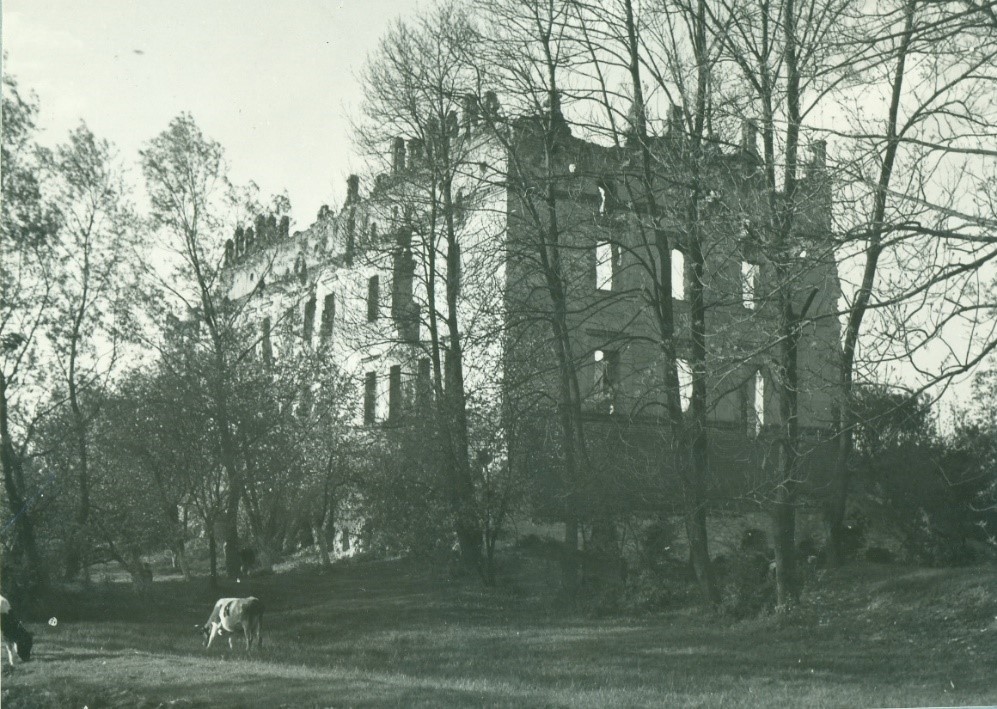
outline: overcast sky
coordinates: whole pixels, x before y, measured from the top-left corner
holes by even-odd
[[[346,175],[360,166],[351,149],[347,116],[359,107],[360,93],[355,78],[386,27],[396,18],[417,8],[413,0],[3,0],[3,48],[7,55],[3,70],[17,77],[22,88],[38,94],[43,143],[61,141],[82,118],[96,134],[114,142],[138,178],[137,150],[180,112],[190,111],[204,132],[224,145],[234,181],[256,180],[264,195],[287,190],[298,229],[310,224],[322,203],[342,202]]]

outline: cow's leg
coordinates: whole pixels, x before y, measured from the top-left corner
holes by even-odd
[[[3,645],[6,650],[8,658],[8,662],[12,668],[14,664],[12,649],[12,643],[4,641]]]
[[[206,648],[210,648],[211,644],[212,644],[213,640],[219,633],[220,626],[216,624],[212,624],[211,632],[210,632],[207,644],[206,643]]]
[[[228,645],[230,650],[234,649],[233,648],[233,634],[230,633],[227,637],[228,637]]]

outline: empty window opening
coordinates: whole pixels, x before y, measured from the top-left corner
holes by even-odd
[[[678,249],[671,249],[671,275],[672,297],[677,300],[685,300],[685,264],[684,253]]]
[[[261,344],[263,360],[265,364],[270,365],[273,361],[273,350],[271,336],[271,318],[268,316],[263,319],[261,330]]]
[[[741,265],[742,302],[744,307],[748,309],[755,309],[756,305],[758,277],[759,277],[759,265],[744,261]]]
[[[598,193],[598,199],[597,216],[605,216],[619,209],[620,203],[616,191],[616,185],[612,182],[608,180],[600,180],[597,185]]]
[[[596,246],[596,288],[599,290],[611,290],[613,281],[613,270],[612,248],[610,242],[599,242]]]
[[[310,343],[312,337],[316,310],[316,298],[313,294],[306,302],[304,310],[303,337],[306,343]]]
[[[365,376],[364,389],[364,402],[363,421],[365,425],[372,425],[376,422],[377,408],[377,376],[375,372],[367,372]]]
[[[375,275],[368,278],[367,309],[367,322],[373,322],[378,319],[379,311],[379,277]]]
[[[397,422],[401,416],[402,412],[402,380],[401,367],[398,365],[393,365],[389,371],[388,415],[388,420],[392,422]]]
[[[418,362],[417,383],[416,388],[417,406],[421,411],[428,407],[432,399],[432,364],[430,358],[421,358]]]
[[[686,359],[676,359],[679,387],[679,392],[681,409],[684,413],[689,410],[692,398],[693,382],[693,374],[691,365]]]
[[[758,435],[765,424],[765,382],[763,373],[760,370],[755,373],[754,379],[753,396],[754,420],[754,433]]]
[[[388,421],[390,398],[391,380],[389,371],[389,376],[382,376],[378,378],[376,412],[375,419],[378,421]]]
[[[595,368],[594,381],[594,391],[599,407],[610,414],[618,412],[618,396],[620,380],[620,352],[611,350],[595,350],[594,355]]]
[[[329,341],[332,335],[335,319],[335,293],[328,293],[324,298],[320,327],[320,342],[324,344]]]
[[[622,262],[622,252],[617,243],[606,241],[597,243],[595,252],[596,260],[596,286],[598,290],[608,291],[618,289],[619,285]]]

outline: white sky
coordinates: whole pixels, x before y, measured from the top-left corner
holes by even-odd
[[[190,111],[206,134],[224,145],[235,182],[257,181],[263,197],[286,190],[291,200],[293,225],[301,229],[312,223],[321,204],[340,204],[345,194],[345,177],[362,167],[350,144],[348,118],[359,109],[361,94],[356,77],[379,38],[397,16],[415,14],[418,0],[0,0],[3,5],[3,49],[7,56],[3,69],[17,77],[23,90],[38,94],[43,143],[59,143],[82,118],[97,135],[115,143],[138,185],[137,150],[182,111]]]
[[[23,90],[33,91],[39,99],[42,143],[60,143],[82,118],[97,135],[114,143],[138,180],[137,150],[182,111],[190,111],[204,132],[224,146],[234,181],[256,180],[264,196],[286,190],[292,202],[292,217],[299,229],[312,222],[321,204],[343,201],[346,175],[361,166],[350,146],[348,117],[358,109],[361,97],[356,77],[381,34],[396,17],[416,10],[415,0],[3,0],[3,48],[7,55],[3,70],[16,76]]]

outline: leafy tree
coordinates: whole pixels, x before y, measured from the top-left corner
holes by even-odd
[[[871,385],[857,387],[852,398],[854,419],[859,422],[855,429],[855,450],[853,459],[856,494],[852,505],[859,517],[856,524],[886,535],[897,544],[905,560],[932,565],[962,563],[978,557],[981,549],[992,545],[995,516],[985,501],[995,479],[989,464],[993,448],[993,436],[987,420],[992,407],[989,398],[975,399],[980,406],[962,414],[953,433],[941,436],[936,425],[933,402],[927,397],[907,390]],[[993,381],[985,375],[976,379],[978,394],[984,393]]]
[[[44,582],[46,573],[39,551],[35,519],[32,509],[40,490],[26,477],[24,462],[41,411],[34,406],[42,399],[37,359],[40,336],[52,295],[53,283],[50,270],[54,260],[49,241],[59,226],[58,215],[44,196],[40,155],[35,140],[36,105],[22,95],[15,80],[5,73],[2,90],[2,194],[0,198],[0,338],[0,461],[3,471],[3,488],[10,515],[3,529],[5,569],[16,569],[16,575],[25,589]]]
[[[228,576],[237,577],[240,568],[238,522],[244,479],[244,467],[240,462],[231,404],[234,370],[245,353],[234,333],[237,314],[222,293],[219,280],[223,247],[223,230],[234,207],[221,145],[205,136],[188,113],[172,119],[166,130],[151,140],[140,153],[151,209],[152,222],[162,237],[161,246],[171,254],[170,272],[161,279],[162,286],[187,308],[187,313],[203,328],[206,344],[211,354],[211,366],[206,382],[219,447],[221,467],[225,474],[225,503],[221,521],[224,527],[225,565]]]
[[[59,211],[61,227],[51,245],[58,275],[53,285],[51,302],[48,309],[46,332],[54,370],[53,381],[67,401],[74,424],[72,433],[75,455],[63,474],[75,480],[77,508],[74,514],[74,528],[69,535],[65,574],[72,578],[85,565],[89,535],[91,470],[89,430],[99,412],[101,393],[119,365],[122,341],[127,338],[136,294],[130,286],[137,269],[136,225],[119,167],[110,144],[95,137],[84,124],[71,132],[67,143],[57,147],[49,159],[52,197]]]

